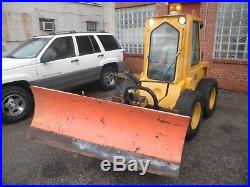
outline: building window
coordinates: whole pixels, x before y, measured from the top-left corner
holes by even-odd
[[[130,53],[143,53],[144,43],[144,25],[146,18],[146,17],[150,17],[154,16],[155,12],[155,5],[148,5],[146,6],[116,9],[116,17],[115,15],[116,21],[116,36],[118,37],[122,44],[125,50]]]
[[[87,31],[94,32],[98,31],[97,30],[97,22],[89,21],[85,22],[87,23]]]
[[[217,13],[217,21],[215,34],[214,55],[215,58],[223,58],[235,60],[246,60],[248,57],[248,3],[219,3]]]

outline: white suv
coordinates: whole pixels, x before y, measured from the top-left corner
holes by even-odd
[[[100,84],[105,90],[115,88],[117,84],[117,79],[114,73],[124,71],[125,69],[125,64],[123,60],[123,48],[115,36],[111,34],[103,33],[79,33],[71,32],[66,34],[55,34],[35,37],[29,40],[10,53],[7,57],[2,59],[2,114],[4,123],[12,123],[27,118],[33,111],[34,105],[32,93],[30,89],[30,85],[35,85],[62,90],[93,81],[100,80]]]

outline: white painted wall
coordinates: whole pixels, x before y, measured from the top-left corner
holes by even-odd
[[[115,34],[115,3],[103,3],[104,7],[104,18],[105,22],[104,23],[104,27],[103,27],[105,31],[109,31],[110,33]]]
[[[9,2],[7,3],[2,3],[2,29],[3,27],[2,36],[4,37],[5,43],[2,42],[3,49],[3,53],[6,54],[17,46],[24,41],[31,37],[35,35],[40,35],[49,34],[51,31],[44,31],[40,30],[39,18],[55,19],[55,32],[62,31],[67,31],[74,30],[78,32],[86,32],[86,21],[93,21],[98,22],[97,31],[105,30],[107,32],[115,33],[115,7],[114,3],[100,3],[103,5],[101,6],[94,5],[90,3],[83,3],[61,2],[36,2],[32,3],[26,2]]]

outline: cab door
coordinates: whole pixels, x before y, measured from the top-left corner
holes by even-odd
[[[203,66],[201,62],[200,42],[200,22],[196,21],[193,21],[192,28],[192,32],[191,57],[191,71],[190,71],[192,79],[192,89],[195,89],[199,81],[204,77],[204,73]]]
[[[74,73],[78,68],[78,63],[77,65],[78,60],[76,56],[74,44],[72,36],[64,36],[62,37],[58,37],[54,39],[46,49],[42,52],[38,58],[37,71],[39,80],[34,84],[41,86],[49,88],[53,88],[62,89],[66,88],[71,87],[72,81],[73,76],[74,78]]]

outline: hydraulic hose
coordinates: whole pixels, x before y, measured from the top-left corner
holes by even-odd
[[[132,100],[132,98],[130,98],[129,92],[127,92],[131,89],[137,90],[141,90],[145,91],[150,94],[152,98],[154,103],[153,105],[153,109],[158,110],[159,110],[158,100],[154,92],[150,89],[146,87],[144,87],[140,85],[133,85],[135,86],[130,86],[125,89],[124,92],[123,96],[123,100],[125,104],[128,104],[130,100]]]
[[[127,75],[125,76],[127,76],[134,81],[134,82],[137,86],[141,86],[141,81],[131,73],[129,72],[125,74]]]

